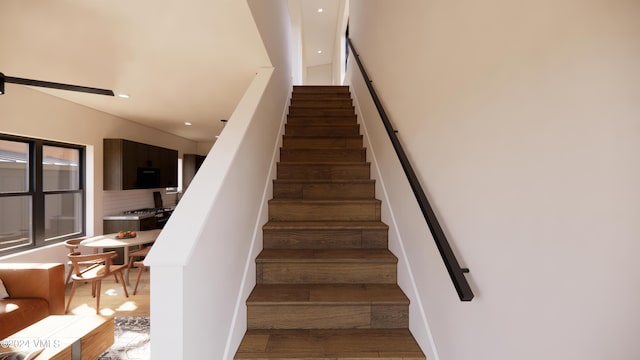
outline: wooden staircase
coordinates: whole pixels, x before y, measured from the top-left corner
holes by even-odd
[[[409,301],[397,284],[397,259],[387,248],[388,226],[380,221],[380,201],[375,198],[375,183],[370,178],[370,168],[352,104],[348,87],[296,86],[293,93],[273,189],[273,198],[269,202],[269,222],[263,226],[264,249],[257,258],[257,284],[247,300],[247,331],[234,359],[426,359],[408,329]]]

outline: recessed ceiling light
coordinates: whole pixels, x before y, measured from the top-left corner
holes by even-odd
[[[325,10],[322,8],[318,8],[317,11],[319,13],[321,13]]]
[[[322,50],[318,50],[317,52],[318,54],[322,54],[324,52]]]
[[[131,97],[127,94],[121,93],[122,94],[118,94],[118,97],[127,99]]]
[[[193,125],[192,124],[191,122],[184,122],[184,125],[189,126]]]

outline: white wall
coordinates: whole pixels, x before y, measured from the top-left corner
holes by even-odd
[[[123,138],[178,150],[180,155],[187,153],[196,153],[196,142],[179,137],[101,112],[33,90],[25,86],[6,84],[7,88],[11,87],[10,91],[0,97],[0,132],[10,134],[59,141],[87,146],[87,234],[102,234],[103,200],[103,138]],[[10,256],[0,261],[31,261],[38,258],[49,258],[48,262],[55,261],[66,262],[66,257],[56,260],[56,256],[64,252],[56,251],[48,254],[48,247],[17,255]],[[148,199],[152,199],[151,192]]]
[[[346,69],[346,39],[345,35],[349,19],[349,0],[340,0],[339,5],[338,18],[336,24],[336,30],[333,54],[333,64],[336,64],[332,68],[332,77],[334,85],[342,85],[344,81]]]
[[[332,76],[332,64],[322,64],[324,65],[310,66],[306,67],[305,85],[332,85],[333,81]]]
[[[390,234],[394,251],[405,249],[406,256],[400,282],[411,286],[411,274],[417,285],[412,304],[412,329],[431,329],[435,347],[431,346],[428,331],[416,334],[426,351],[441,359],[640,359],[635,321],[640,318],[640,272],[634,262],[640,250],[640,193],[636,190],[640,179],[640,123],[637,119],[640,114],[640,41],[640,2],[621,0],[551,0],[516,2],[496,0],[482,2],[350,0],[350,32],[352,38],[463,266],[472,269],[468,277],[477,296],[471,303],[460,303],[433,245],[422,244],[432,241],[418,214],[410,222],[412,197],[404,192],[402,180],[392,176],[383,180],[394,212],[385,214],[385,221],[397,220],[398,234]],[[391,157],[383,148],[376,154],[384,175],[385,160]],[[419,309],[424,308],[428,324],[416,325],[421,320]]]
[[[303,59],[304,50],[303,52],[304,44],[302,40],[303,29],[304,25],[302,21],[302,16],[300,0],[288,0],[289,15],[291,26],[291,44],[290,42],[291,50],[292,76],[294,85],[302,85],[304,82]]]
[[[449,289],[450,282],[437,255],[438,251],[428,229],[397,156],[362,75],[358,69],[353,56],[349,60],[349,69],[346,80],[350,87],[358,120],[361,126],[367,153],[367,160],[372,163],[371,177],[376,180],[376,198],[382,201],[381,213],[382,221],[389,225],[389,248],[398,258],[398,283],[410,300],[410,330],[423,349],[427,359],[439,359],[433,341],[433,337],[425,313],[424,304],[420,297],[417,280],[427,273],[431,275],[431,286],[437,282],[439,288]],[[411,241],[411,236],[415,236],[415,241]],[[414,268],[422,273],[414,273]]]
[[[181,359],[186,358],[232,359],[246,329],[246,299],[255,284],[255,258],[262,248],[262,226],[267,220],[267,202],[271,195],[271,181],[275,176],[275,164],[292,84],[291,74],[290,31],[286,0],[266,1],[249,1],[249,7],[259,30],[273,66],[257,69],[256,77],[242,99],[172,215],[145,262],[151,266],[151,314],[153,341],[151,347],[151,358]]]

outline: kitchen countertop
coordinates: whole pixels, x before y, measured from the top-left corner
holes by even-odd
[[[154,213],[145,213],[143,214],[129,214],[111,215],[105,216],[104,215],[103,220],[140,220],[148,218],[154,217],[157,215]]]

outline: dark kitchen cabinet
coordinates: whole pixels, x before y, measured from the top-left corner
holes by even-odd
[[[183,189],[186,190],[193,178],[204,161],[206,157],[201,155],[191,154],[184,154],[183,157]]]
[[[104,182],[103,186],[104,190],[120,190],[154,188],[177,187],[178,167],[178,151],[123,139],[104,139]]]
[[[157,222],[155,217],[146,218],[137,220],[103,220],[103,232],[107,234],[110,233],[116,233],[120,231],[139,231],[157,229]]]
[[[160,157],[161,161],[160,163],[162,169],[175,169],[175,171],[162,171],[160,174],[161,183],[168,185],[163,187],[178,187],[178,156],[177,151],[169,149],[162,148]]]

